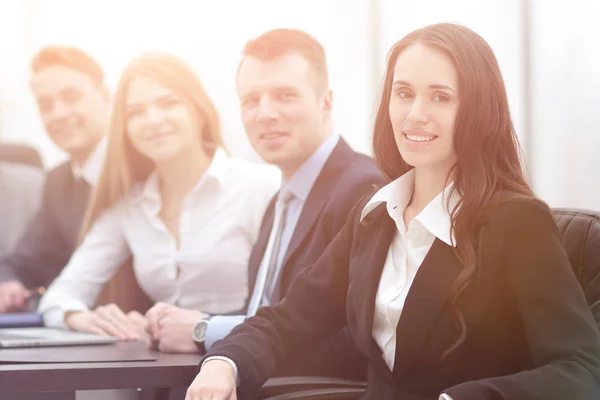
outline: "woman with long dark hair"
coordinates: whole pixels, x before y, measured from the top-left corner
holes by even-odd
[[[346,323],[358,348],[369,358],[367,399],[521,399],[597,399],[600,395],[600,339],[583,294],[570,265],[548,207],[533,194],[524,177],[502,76],[493,52],[482,38],[467,28],[451,24],[437,24],[414,31],[394,45],[389,56],[380,108],[376,119],[373,143],[376,160],[392,182],[354,208],[347,224],[317,263],[296,279],[283,303],[261,310],[210,351],[186,399],[236,399],[236,383],[240,393],[255,393],[290,350],[312,346]]]

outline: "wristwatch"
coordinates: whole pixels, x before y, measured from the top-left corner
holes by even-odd
[[[192,331],[192,337],[196,345],[202,354],[206,353],[205,343],[206,333],[211,317],[207,317],[199,321],[194,327]]]

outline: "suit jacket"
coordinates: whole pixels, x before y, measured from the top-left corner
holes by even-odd
[[[39,208],[44,179],[43,172],[39,169],[28,165],[0,162],[0,191],[1,195],[0,204],[0,260],[12,253],[14,248],[24,233]]]
[[[49,172],[46,179],[41,208],[26,232],[17,245],[14,252],[1,262],[0,273],[2,280],[15,279],[20,280],[26,287],[45,286],[50,284],[62,270],[67,263],[77,244],[82,221],[88,202],[91,190],[85,181],[74,178],[70,164],[66,161]]]
[[[451,247],[436,239],[420,268],[410,289],[397,329],[397,343],[394,368],[390,371],[372,337],[376,292],[386,256],[396,228],[384,205],[377,207],[360,223],[359,216],[366,201],[361,202],[351,214],[350,221],[315,265],[298,276],[283,302],[273,307],[261,309],[256,316],[233,330],[227,339],[216,344],[207,356],[228,356],[237,364],[241,381],[240,396],[255,393],[291,349],[305,348],[347,323],[351,335],[360,350],[369,360],[366,399],[436,400],[444,392],[458,400],[600,399],[600,337],[580,286],[577,281],[561,243],[561,238],[547,206],[535,200],[517,199],[497,206],[484,223],[479,238],[477,272],[455,305],[462,311],[467,328],[466,340],[446,356],[442,356],[456,341],[458,334],[453,305],[449,301],[452,285],[462,268]]]
[[[283,260],[280,274],[271,301],[272,305],[278,302],[285,296],[293,279],[306,267],[315,263],[326,248],[343,227],[352,208],[361,198],[374,192],[385,183],[385,179],[371,158],[352,150],[344,140],[340,139],[318,176],[305,203]],[[356,350],[347,332],[342,330],[322,346],[317,346],[311,351],[291,354],[278,370],[279,375],[317,375],[364,379],[364,361]],[[274,206],[277,196],[275,196],[265,213],[257,241],[249,258],[249,293],[252,293],[260,265],[268,242],[274,219]],[[356,369],[351,366],[361,367]]]

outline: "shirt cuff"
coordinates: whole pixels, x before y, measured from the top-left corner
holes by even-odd
[[[239,381],[238,370],[236,365],[234,361],[227,357],[217,356],[211,356],[204,360],[204,361],[201,366],[201,369],[208,362],[214,360],[219,360],[224,361],[228,363],[232,366],[234,372],[234,376],[236,381],[236,385],[239,386],[240,382]]]
[[[46,327],[64,329],[68,329],[68,328],[64,320],[65,313],[66,313],[64,309],[58,308],[52,308],[43,313],[44,324]]]
[[[439,398],[439,400],[455,400],[452,397],[445,393],[442,393]]]
[[[44,321],[44,325],[47,327],[60,329],[69,330],[69,328],[66,324],[65,319],[65,314],[68,312],[85,312],[89,311],[85,306],[81,306],[74,304],[66,308],[59,306],[53,306],[44,310],[40,306],[36,312],[42,314]]]
[[[236,316],[228,316],[216,315],[211,318],[206,330],[204,344],[206,351],[209,351],[215,342],[224,338],[238,325],[244,322],[246,318],[246,315]]]

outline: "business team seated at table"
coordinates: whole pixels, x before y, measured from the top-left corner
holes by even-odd
[[[0,213],[11,217],[10,229],[1,229],[0,312],[25,311],[38,288],[46,288],[37,308],[47,326],[118,337],[122,340],[145,340],[151,348],[163,352],[198,353],[200,372],[187,392],[186,399],[256,398],[258,389],[269,377],[279,375],[318,375],[367,380],[367,399],[596,399],[600,397],[600,334],[581,286],[572,270],[548,207],[537,199],[524,178],[503,80],[492,49],[478,34],[462,26],[440,23],[411,32],[391,48],[372,138],[375,160],[353,150],[334,128],[332,118],[333,98],[323,46],[311,35],[296,29],[274,29],[246,42],[235,77],[241,119],[250,144],[265,163],[253,163],[231,156],[223,142],[218,112],[195,71],[183,59],[165,52],[145,52],[134,57],[124,70],[112,97],[99,64],[81,49],[53,45],[40,50],[31,63],[31,88],[49,138],[70,157],[43,177],[35,167],[0,161],[0,184],[4,199]],[[130,258],[136,283],[154,305],[147,310],[127,311],[117,304],[97,305],[100,292]]]

